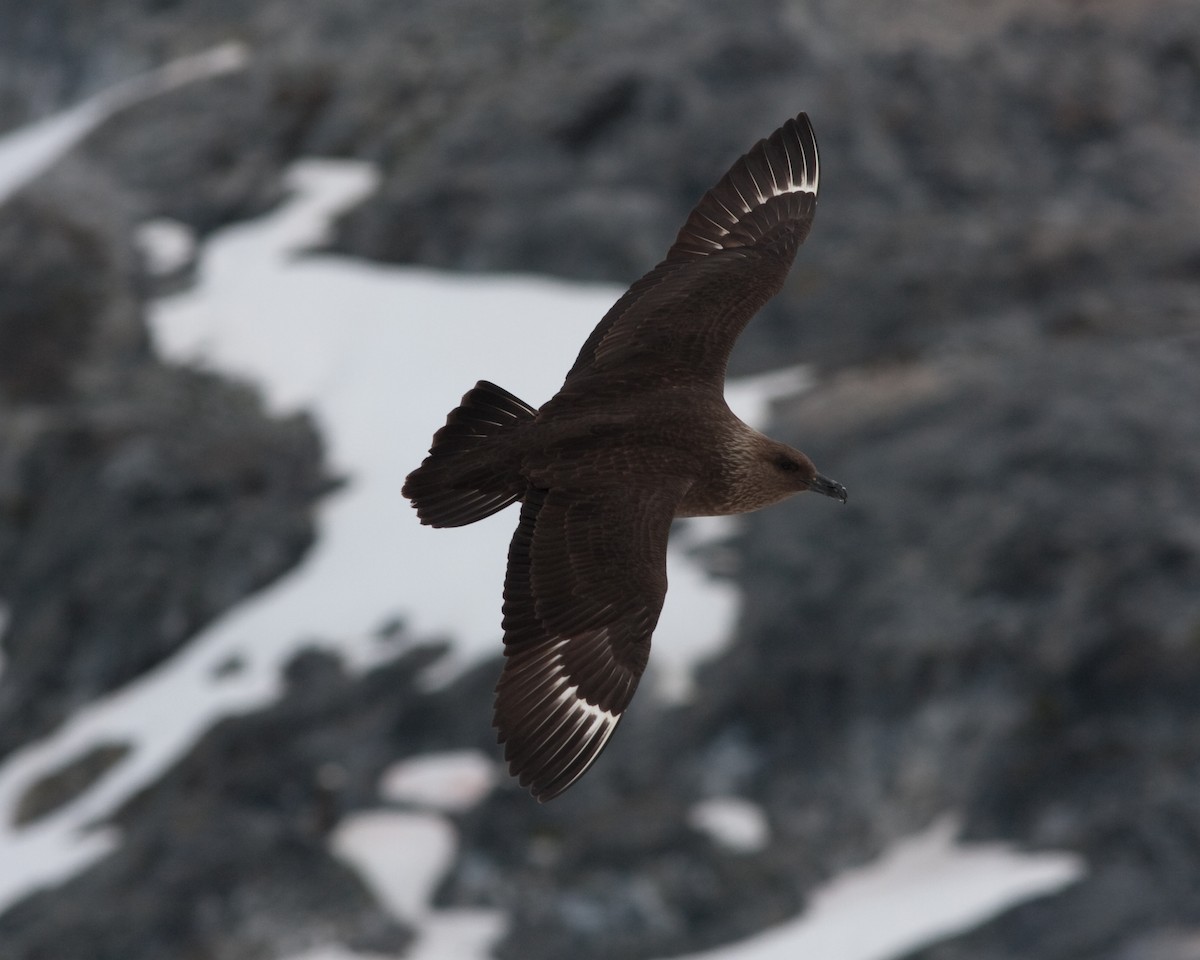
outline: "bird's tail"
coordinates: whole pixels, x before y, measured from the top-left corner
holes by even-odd
[[[521,498],[526,487],[508,445],[491,442],[519,424],[532,421],[537,413],[533,408],[505,390],[487,381],[479,381],[448,416],[446,424],[435,433],[429,455],[418,468],[408,475],[401,492],[414,504],[422,523],[436,527],[462,526],[490,516]]]

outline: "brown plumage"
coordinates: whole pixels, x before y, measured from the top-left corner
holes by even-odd
[[[644,671],[667,586],[665,567],[669,527],[675,517],[732,514],[758,509],[807,489],[845,500],[844,487],[821,476],[807,456],[750,428],[730,412],[722,394],[730,348],[748,321],[781,286],[813,219],[818,185],[818,149],[807,117],[802,114],[753,147],[698,203],[663,261],[622,296],[589,336],[558,394],[537,410],[485,380],[469,391],[434,437],[430,454],[402,488],[425,525],[464,526],[521,500],[520,519],[509,550],[502,611],[506,662],[496,692],[494,721],[512,773],[542,802],[562,793],[589,768],[610,738]]]

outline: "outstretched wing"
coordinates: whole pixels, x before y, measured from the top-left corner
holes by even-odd
[[[691,377],[723,384],[726,363],[734,342],[752,316],[781,288],[798,248],[808,234],[815,211],[819,177],[817,144],[806,113],[789,121],[739,159],[717,185],[702,198],[679,233],[665,260],[633,285],[600,322],[585,343],[563,387],[569,391],[593,374],[643,380],[666,377],[675,382]]]
[[[670,524],[683,487],[669,483],[641,491],[622,486],[600,497],[560,490],[530,490],[524,501],[520,522],[511,543],[504,594],[505,666],[497,687],[494,720],[511,772],[542,803],[564,791],[588,769],[604,747],[633,696],[649,656],[651,639],[666,593],[666,548]]]

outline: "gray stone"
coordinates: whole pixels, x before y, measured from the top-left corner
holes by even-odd
[[[0,592],[9,608],[0,685],[0,756],[48,730],[73,708],[135,677],[176,650],[214,617],[294,564],[312,540],[312,505],[330,483],[322,467],[320,443],[308,418],[270,419],[251,388],[157,362],[149,352],[126,208],[106,180],[69,165],[0,209],[0,270],[15,279],[0,290],[0,497]]]

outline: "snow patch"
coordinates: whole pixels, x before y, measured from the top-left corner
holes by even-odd
[[[376,810],[351,816],[340,822],[334,832],[331,843],[333,852],[357,871],[383,907],[394,917],[403,922],[414,922],[431,911],[430,899],[434,886],[451,864],[457,845],[457,834],[447,820],[437,815]]]
[[[189,264],[196,254],[196,241],[194,233],[188,225],[170,218],[156,218],[139,225],[135,234],[135,241],[145,260],[148,271],[154,276],[166,276],[177,272]]]
[[[704,800],[692,807],[687,819],[691,826],[707,834],[716,842],[735,852],[750,853],[765,849],[769,836],[769,826],[760,806],[744,799],[735,797],[719,797]]]
[[[398,960],[393,956],[372,953],[368,954],[358,953],[339,945],[327,945],[308,950],[300,954],[293,954],[283,960]]]
[[[808,365],[797,365],[767,372],[762,374],[729,380],[725,391],[726,401],[732,412],[748,424],[756,428],[763,428],[770,418],[772,405],[779,400],[806,392],[814,386],[814,374]]]
[[[497,781],[497,765],[478,751],[468,750],[425,755],[407,759],[391,766],[383,775],[380,786],[381,795],[388,801],[418,805],[453,813],[465,811],[477,805]]]
[[[498,911],[476,910],[434,910],[431,901],[436,885],[452,862],[457,848],[456,832],[443,817],[431,814],[398,813],[391,811],[371,811],[347,818],[336,828],[332,840],[333,852],[359,873],[382,907],[399,921],[416,925],[419,939],[405,954],[406,960],[443,960],[449,956],[461,960],[486,960],[505,928],[504,918]]]
[[[880,859],[859,869],[847,871],[814,893],[809,910],[793,921],[743,941],[714,950],[690,955],[679,960],[844,960],[888,960],[971,929],[1023,901],[1057,892],[1084,876],[1083,861],[1074,855],[1063,853],[1023,854],[1004,844],[955,844],[958,827],[952,818],[942,819],[923,833],[895,843]]]
[[[426,918],[419,941],[405,955],[404,960],[494,960],[493,947],[505,933],[506,923],[500,911],[457,909],[437,912]]]

